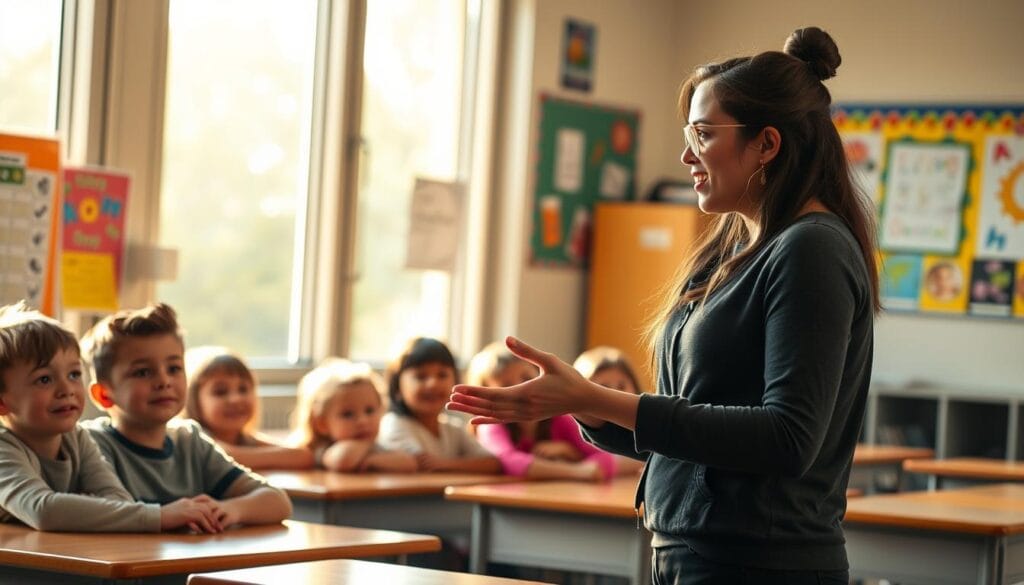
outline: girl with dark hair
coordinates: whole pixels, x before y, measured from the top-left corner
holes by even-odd
[[[848,566],[841,523],[853,453],[863,419],[872,363],[873,318],[879,307],[872,203],[854,186],[830,112],[831,96],[822,82],[833,76],[840,63],[839,51],[828,33],[813,27],[794,31],[784,49],[699,67],[683,85],[680,98],[685,146],[681,159],[691,170],[701,210],[719,216],[666,287],[664,307],[648,331],[659,381],[657,394],[634,395],[600,387],[555,357],[509,337],[510,350],[541,368],[542,376],[510,388],[456,387],[449,408],[474,415],[476,423],[540,419],[571,412],[580,423],[587,438],[606,449],[623,454],[650,453],[637,493],[637,506],[644,501],[645,523],[652,533],[654,583],[694,584],[743,583],[848,583]]]
[[[445,403],[457,381],[457,371],[454,358],[447,346],[439,340],[428,338],[414,338],[386,369],[390,410],[381,420],[378,441],[384,449],[404,451],[415,456],[419,471],[454,471],[472,473],[500,473],[502,469],[500,462],[478,443],[460,421],[443,413]]]

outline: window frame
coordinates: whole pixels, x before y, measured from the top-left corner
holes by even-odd
[[[128,207],[125,277],[121,303],[125,306],[140,306],[155,300],[156,283],[150,261],[159,255],[160,183],[170,0],[139,2],[66,0],[61,60],[74,65],[61,78],[58,127],[65,135],[65,158],[72,164],[103,165],[132,173],[134,186],[132,205]],[[296,246],[295,266],[301,268],[302,278],[294,280],[290,312],[289,353],[284,360],[251,364],[263,386],[292,385],[316,362],[330,355],[347,355],[355,265],[356,207],[362,146],[360,128],[366,0],[319,0],[307,201],[295,221],[303,246]],[[462,233],[463,249],[452,277],[449,326],[451,344],[467,353],[478,347],[483,327],[482,314],[492,160],[501,3],[468,0],[463,79],[464,102],[460,125],[459,179],[466,181],[469,195]],[[96,316],[68,312],[69,320],[81,333]]]

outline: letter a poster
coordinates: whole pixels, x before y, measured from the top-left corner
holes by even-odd
[[[62,214],[63,222],[62,238],[63,248],[61,263],[62,303],[64,308],[89,311],[117,311],[123,271],[125,242],[125,214],[131,179],[125,174],[103,170],[83,168],[65,168],[64,183],[65,196]]]

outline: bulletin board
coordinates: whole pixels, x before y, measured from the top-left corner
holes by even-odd
[[[548,266],[585,266],[589,255],[591,222],[594,203],[600,200],[633,200],[636,192],[635,179],[640,116],[639,111],[561,99],[541,94],[539,106],[539,128],[536,161],[531,246],[533,264]]]
[[[55,261],[58,250],[56,235],[59,218],[57,211],[60,199],[59,182],[60,156],[58,140],[48,138],[23,136],[0,133],[0,305],[24,300],[31,306],[51,315],[55,312],[54,286],[55,276]]]
[[[883,303],[886,309],[952,315],[1024,319],[1024,106],[945,105],[901,106],[848,104],[834,107],[833,120],[840,133],[850,163],[861,186],[874,196],[877,209]]]

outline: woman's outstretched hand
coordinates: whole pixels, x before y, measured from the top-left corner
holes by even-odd
[[[552,354],[538,350],[513,337],[507,337],[506,344],[513,354],[537,366],[542,374],[532,380],[513,386],[500,388],[460,385],[454,387],[447,409],[475,415],[471,423],[480,424],[542,420],[556,416],[579,411],[585,403],[588,383],[575,369]]]

